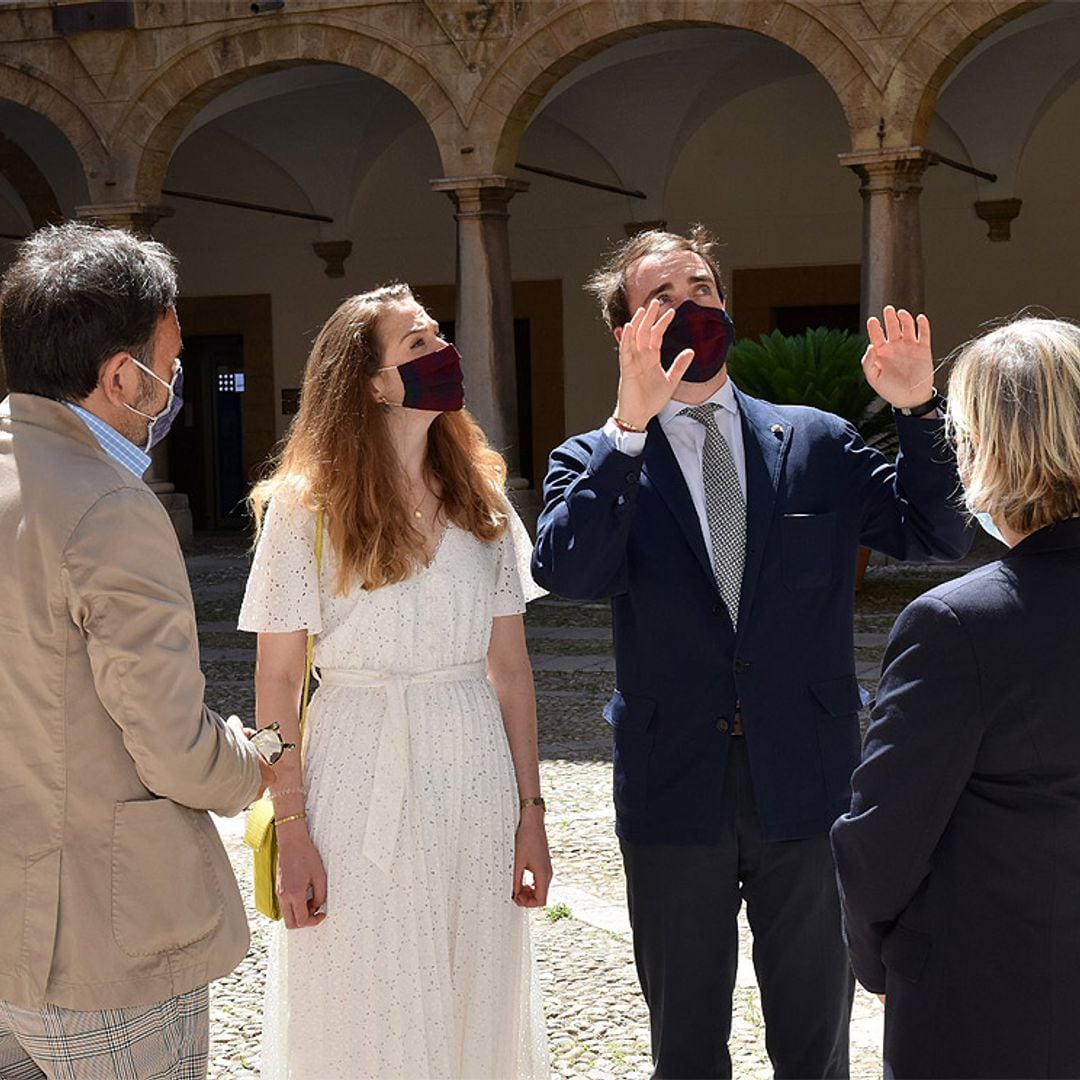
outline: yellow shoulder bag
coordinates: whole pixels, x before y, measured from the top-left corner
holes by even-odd
[[[265,794],[251,806],[247,820],[244,841],[253,850],[254,896],[256,910],[274,921],[282,917],[276,889],[276,877],[278,853],[273,802],[269,794]],[[302,753],[303,735],[307,712],[313,653],[314,635],[309,633],[307,638],[304,682],[299,711],[299,738],[298,753]],[[323,529],[323,512],[319,511],[316,518],[315,550],[317,573],[317,588],[321,572]]]

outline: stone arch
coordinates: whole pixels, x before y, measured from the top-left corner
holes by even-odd
[[[239,33],[231,30],[199,42],[174,59],[135,97],[117,126],[112,143],[132,199],[157,202],[172,153],[183,130],[202,107],[225,90],[253,76],[305,63],[329,63],[355,68],[376,77],[402,93],[418,109],[438,143],[438,130],[454,115],[452,100],[435,76],[415,58],[393,42],[331,24],[275,21],[274,25],[256,27]]]
[[[0,62],[0,97],[23,106],[48,120],[66,139],[82,166],[88,187],[94,187],[94,181],[102,182],[109,178],[108,156],[100,134],[85,112],[67,95],[51,84],[43,73],[27,69],[27,65],[17,67]],[[55,196],[48,187],[49,192],[55,204]]]
[[[506,172],[512,167],[519,138],[547,91],[582,62],[618,42],[667,29],[695,27],[741,29],[757,33],[784,44],[810,62],[831,87],[853,130],[858,119],[856,111],[871,63],[863,47],[839,27],[828,24],[817,11],[794,4],[777,5],[739,0],[687,0],[678,18],[672,18],[670,6],[661,0],[647,0],[634,4],[593,4],[586,1],[569,8],[561,8],[521,43],[486,77],[466,117],[473,142],[482,140],[491,147],[490,171]]]
[[[884,89],[885,110],[895,128],[885,144],[899,146],[922,145],[927,137],[941,87],[963,58],[983,40],[1014,19],[1041,5],[1041,0],[1016,0],[1007,7],[950,2],[930,11],[916,34],[910,37]]]

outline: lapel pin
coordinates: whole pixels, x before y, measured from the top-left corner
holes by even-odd
[[[778,438],[782,438],[784,431],[783,426],[779,424],[773,424],[770,429],[772,433]]]

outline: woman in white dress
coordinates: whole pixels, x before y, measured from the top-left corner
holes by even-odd
[[[534,692],[521,614],[538,591],[528,575],[529,537],[503,494],[506,467],[463,407],[460,357],[404,284],[345,300],[318,335],[305,371],[301,405],[276,471],[252,493],[260,534],[239,625],[258,634],[257,726],[279,725],[282,740],[296,744],[307,633],[315,634],[314,665],[320,682],[309,709],[301,753],[288,750],[278,762],[272,787],[280,851],[277,889],[284,916],[271,945],[262,1052],[264,1080],[362,1080],[366,1078],[538,1078],[548,1076],[547,1044],[531,957],[526,909],[544,904],[551,873],[539,785]],[[325,538],[320,569],[316,569],[316,520],[321,513]]]

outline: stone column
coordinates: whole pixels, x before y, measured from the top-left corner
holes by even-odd
[[[863,320],[872,315],[879,315],[886,304],[907,308],[913,313],[922,312],[924,301],[924,274],[918,201],[922,175],[928,164],[928,153],[921,147],[902,148],[839,154],[840,163],[854,171],[861,181],[860,191],[863,198],[863,224],[861,278],[861,308]]]
[[[446,193],[454,203],[457,223],[457,286],[456,343],[463,357],[468,407],[484,430],[492,444],[505,455],[511,476],[518,472],[519,457],[513,317],[507,204],[516,193],[526,191],[529,185],[501,174],[432,180],[432,189]]]
[[[139,202],[79,206],[75,208],[78,219],[107,227],[124,229],[144,238],[149,238],[154,223],[174,213],[170,207]],[[163,441],[151,451],[151,463],[144,477],[145,482],[158,497],[169,514],[181,542],[190,540],[193,533],[193,522],[187,495],[176,491],[174,484],[167,479],[168,469],[167,447]]]

